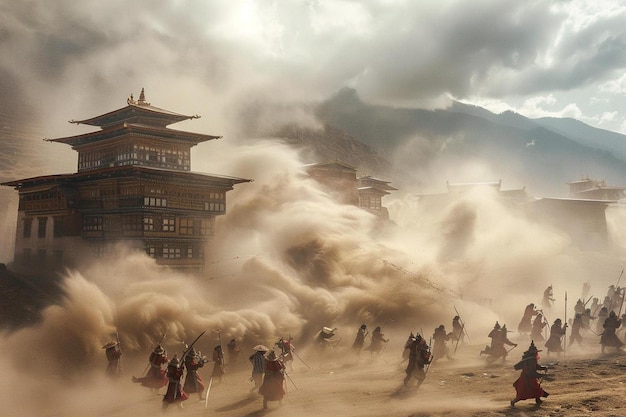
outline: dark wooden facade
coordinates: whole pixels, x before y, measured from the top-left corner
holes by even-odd
[[[389,193],[389,191],[397,190],[386,181],[369,176],[365,176],[357,178],[357,168],[339,161],[312,164],[306,166],[307,173],[324,187],[334,200],[342,204],[349,204],[357,206],[375,215],[384,220],[389,220],[389,215],[387,209],[382,204],[382,198]]]
[[[240,178],[190,172],[190,148],[199,143],[220,137],[172,130],[166,127],[170,123],[199,117],[181,115],[154,107],[147,103],[143,91],[137,103],[131,96],[126,107],[97,117],[73,123],[79,123],[99,126],[101,130],[83,135],[49,140],[53,142],[68,144],[79,153],[78,173],[44,176],[7,182],[1,185],[11,186],[19,191],[18,221],[15,250],[15,264],[19,267],[36,266],[46,268],[70,265],[91,256],[102,256],[110,253],[115,244],[123,242],[144,251],[162,265],[199,269],[204,265],[204,247],[213,235],[215,217],[226,213],[226,193],[239,183],[251,181]]]

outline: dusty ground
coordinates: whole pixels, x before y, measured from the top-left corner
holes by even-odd
[[[118,383],[129,395],[123,401],[118,399],[98,408],[93,414],[111,417],[135,417],[155,415],[220,416],[236,417],[271,416],[361,416],[411,417],[416,416],[626,416],[626,405],[623,401],[626,390],[626,355],[621,353],[601,354],[596,338],[588,338],[583,347],[591,353],[586,353],[580,348],[573,348],[548,372],[554,376],[554,381],[544,381],[542,387],[551,394],[542,405],[536,406],[532,400],[521,401],[513,409],[509,404],[515,393],[512,384],[520,373],[511,366],[519,360],[528,343],[520,341],[520,346],[510,353],[508,363],[488,365],[478,354],[484,345],[462,345],[453,360],[443,359],[433,364],[424,383],[420,389],[402,387],[404,365],[400,364],[401,343],[391,344],[379,357],[371,357],[368,352],[356,358],[339,348],[330,352],[323,362],[310,352],[300,352],[301,360],[296,358],[287,385],[288,393],[281,405],[269,402],[269,410],[262,410],[262,397],[250,396],[249,366],[239,370],[230,370],[222,383],[212,385],[207,409],[194,393],[184,404],[183,411],[170,407],[165,413],[161,413],[161,398],[148,390],[130,382],[130,377]],[[207,381],[211,368],[210,362],[200,373]],[[556,363],[557,357],[541,358],[541,364]],[[60,410],[54,415],[67,416],[69,410]]]

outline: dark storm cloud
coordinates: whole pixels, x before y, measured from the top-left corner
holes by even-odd
[[[493,72],[503,68],[521,72],[533,65],[539,54],[545,53],[549,40],[555,36],[562,16],[546,12],[545,5],[540,3],[483,1],[479,2],[461,2],[434,7],[430,11],[418,6],[410,7],[407,13],[398,13],[393,16],[395,23],[380,31],[384,35],[377,47],[377,56],[358,85],[374,95],[380,94],[390,99],[399,98],[404,99],[424,95],[435,95],[448,92],[461,97],[476,89],[486,89]]]
[[[505,99],[510,94],[518,95],[548,93],[555,89],[573,89],[595,82],[606,82],[625,67],[623,10],[586,10],[585,2],[569,2],[496,0],[423,2],[405,1],[296,1],[292,2],[248,1],[185,2],[181,1],[40,1],[6,3],[0,10],[0,52],[5,57],[0,64],[2,71],[13,75],[30,101],[46,101],[57,110],[61,102],[70,117],[89,116],[121,101],[120,97],[145,86],[148,92],[161,92],[169,102],[186,98],[195,105],[188,111],[198,111],[198,107],[220,108],[214,111],[233,114],[242,101],[254,96],[280,100],[324,99],[346,85],[355,87],[364,99],[398,104],[452,95],[457,98],[479,96]],[[172,109],[186,111],[175,102]]]

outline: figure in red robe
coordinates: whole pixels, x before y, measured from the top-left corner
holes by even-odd
[[[521,360],[513,367],[517,370],[521,370],[520,376],[513,384],[516,390],[516,397],[510,403],[513,407],[517,401],[535,398],[536,405],[542,402],[541,397],[548,397],[548,393],[544,391],[540,384],[539,379],[545,376],[537,372],[539,370],[547,371],[547,368],[538,364],[539,357],[538,352],[540,352],[532,341],[528,351],[524,352]]]
[[[169,363],[167,368],[166,375],[168,379],[168,384],[166,393],[163,398],[163,409],[167,408],[168,405],[173,404],[177,404],[180,408],[184,408],[182,402],[188,399],[188,395],[184,392],[183,387],[180,381],[183,375],[183,367],[176,355],[175,355]]]
[[[165,369],[161,369],[161,366],[168,363],[167,353],[160,344],[157,344],[153,350],[149,357],[149,369],[144,377],[132,377],[132,382],[139,383],[143,386],[155,390],[167,385],[168,381]]]
[[[289,337],[289,339],[284,339],[282,336],[279,341],[274,345],[279,348],[281,352],[280,358],[283,363],[287,368],[288,366],[290,370],[293,369],[293,351],[295,351],[295,348],[292,343],[293,338]]]
[[[279,401],[279,404],[282,404],[282,400],[286,392],[284,388],[284,380],[285,366],[278,358],[274,351],[271,351],[267,357],[265,372],[262,384],[258,392],[264,397],[263,402],[263,408],[266,409],[268,401]]]

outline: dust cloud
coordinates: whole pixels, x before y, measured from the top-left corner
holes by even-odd
[[[514,329],[527,302],[539,303],[545,286],[552,284],[558,299],[554,309],[564,310],[561,295],[568,291],[572,307],[584,282],[592,281],[592,291],[602,292],[617,276],[613,274],[623,260],[577,250],[562,232],[538,223],[518,209],[502,204],[490,190],[477,189],[436,211],[425,211],[413,195],[395,196],[386,201],[393,223],[381,225],[374,216],[352,206],[335,204],[305,173],[298,152],[269,138],[254,145],[239,145],[227,162],[223,156],[230,145],[222,143],[209,154],[197,154],[195,172],[227,172],[255,180],[230,192],[227,214],[217,221],[215,243],[206,248],[206,270],[193,274],[159,268],[150,258],[120,245],[110,260],[88,264],[66,272],[63,282],[64,299],[44,310],[41,323],[0,337],[6,381],[10,381],[0,393],[7,415],[105,415],[114,403],[130,402],[139,391],[104,380],[105,357],[102,346],[118,333],[124,353],[126,377],[139,374],[151,347],[165,335],[164,343],[170,355],[178,353],[200,333],[206,331],[196,346],[205,354],[234,337],[240,340],[245,353],[259,342],[270,346],[282,336],[292,336],[301,354],[314,356],[312,345],[321,326],[335,327],[344,347],[350,344],[360,323],[383,327],[400,359],[401,347],[409,332],[422,332],[428,336],[439,323],[449,327],[456,308],[464,319],[470,336],[480,344],[497,319]],[[614,215],[612,227],[625,221]]]

